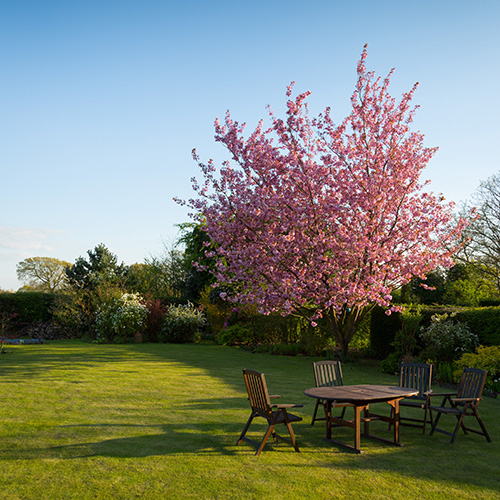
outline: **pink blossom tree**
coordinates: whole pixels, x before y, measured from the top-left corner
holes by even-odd
[[[215,121],[216,139],[231,152],[232,158],[217,169],[211,159],[206,165],[192,152],[205,178],[202,186],[192,179],[197,197],[187,202],[204,226],[216,250],[207,250],[207,256],[217,258],[215,273],[219,285],[230,285],[235,291],[229,300],[257,305],[259,313],[300,314],[329,332],[345,354],[358,325],[374,305],[387,306],[393,311],[391,292],[416,276],[421,278],[439,266],[450,267],[465,220],[454,221],[451,203],[424,190],[419,180],[422,171],[437,149],[424,147],[422,133],[409,131],[416,107],[410,106],[417,84],[397,102],[387,93],[393,69],[384,80],[365,70],[366,45],[357,67],[358,81],[351,99],[353,111],[337,126],[333,124],[329,107],[315,119],[310,119],[305,102],[309,92],[291,98],[293,83],[287,89],[287,117],[279,120],[270,109],[271,125],[265,130],[262,120],[251,135],[244,137],[244,126],[232,120],[228,111],[224,124]]]

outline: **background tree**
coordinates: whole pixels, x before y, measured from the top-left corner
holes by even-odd
[[[315,120],[310,119],[304,102],[309,92],[291,100],[292,86],[287,89],[287,120],[276,119],[271,111],[272,125],[264,131],[262,121],[248,138],[244,138],[244,126],[233,121],[228,112],[224,127],[216,120],[216,139],[228,149],[237,168],[225,161],[218,175],[212,160],[206,165],[192,152],[204,175],[204,183],[192,185],[199,196],[189,202],[216,247],[215,252],[206,252],[207,257],[217,256],[216,277],[219,283],[234,287],[236,291],[231,300],[256,304],[260,313],[302,314],[328,331],[336,340],[345,354],[358,325],[373,305],[390,306],[392,290],[441,266],[449,268],[464,221],[453,224],[452,205],[425,191],[419,181],[421,172],[436,150],[423,147],[423,135],[409,129],[415,109],[409,109],[416,86],[397,103],[387,94],[392,72],[382,81],[365,68],[366,46],[357,67],[358,81],[351,99],[352,111],[338,127],[333,124],[329,108]]]
[[[183,252],[177,248],[176,244],[169,245],[164,243],[163,250],[160,254],[147,256],[143,264],[135,264],[129,267],[129,271],[127,279],[127,287],[146,296],[169,300],[171,299],[182,300],[182,290],[186,272],[184,268]]]
[[[92,250],[87,250],[88,260],[82,257],[78,257],[73,265],[68,266],[65,270],[69,283],[74,289],[86,290],[90,291],[96,289],[102,283],[111,284],[121,287],[125,284],[127,276],[127,267],[122,263],[118,265],[117,256],[110,252],[105,245],[101,243]]]
[[[201,292],[211,285],[214,281],[213,273],[209,272],[215,268],[215,260],[213,257],[209,263],[205,257],[204,268],[198,271],[192,264],[199,262],[205,255],[206,250],[213,245],[203,228],[202,224],[186,223],[179,225],[182,233],[178,242],[184,246],[183,259],[184,277],[181,288],[183,297],[192,302],[196,303],[200,298]]]
[[[498,293],[500,293],[500,174],[495,174],[481,183],[473,198],[477,206],[477,217],[464,233],[465,244],[457,255],[457,259],[475,268],[477,273],[490,279],[495,285]],[[462,211],[468,211],[467,205]]]
[[[423,304],[430,305],[434,304],[478,307],[485,304],[496,304],[499,300],[498,293],[492,280],[485,274],[478,272],[478,266],[459,261],[450,269],[438,269],[428,274],[425,280],[418,278],[413,278],[409,284],[402,286],[401,302],[407,304]]]
[[[17,264],[16,269],[18,279],[26,285],[38,291],[48,292],[52,293],[67,287],[67,277],[64,269],[72,264],[65,261],[54,258],[46,257],[32,257],[25,259]]]
[[[446,271],[442,269],[437,269],[428,273],[424,279],[417,277],[413,278],[410,282],[402,287],[401,301],[405,303],[411,303],[424,304],[428,305],[442,303],[445,292],[446,276]]]
[[[499,304],[499,293],[494,283],[488,275],[478,271],[478,266],[460,262],[446,272],[446,280],[442,299],[442,303],[463,306],[475,307],[489,305],[495,305]]]
[[[70,311],[73,316],[77,310],[77,316],[81,317],[89,336],[93,337],[93,326],[95,322],[96,313],[101,303],[107,301],[109,297],[121,294],[125,289],[129,269],[123,263],[119,264],[116,255],[110,252],[105,245],[101,243],[92,250],[87,251],[88,259],[79,256],[73,265],[66,267],[65,272],[72,292],[59,306],[59,316],[63,317],[66,311]]]

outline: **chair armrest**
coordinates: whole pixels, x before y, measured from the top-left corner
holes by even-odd
[[[279,409],[294,408],[303,407],[303,405],[301,404],[273,404],[272,407],[275,407]]]
[[[454,396],[458,393],[454,392],[449,392],[451,393],[431,393],[427,395],[427,398],[430,405],[431,398],[434,396],[441,396],[442,400],[440,404],[440,407],[445,407],[446,405],[446,401],[450,401],[450,405],[451,403],[452,396]]]
[[[452,396],[457,394],[457,392],[441,393],[435,393],[431,391],[428,395],[432,397],[435,396]]]
[[[282,397],[279,395],[270,395],[269,398],[272,399],[276,399]]]
[[[478,402],[483,398],[451,398],[451,401],[456,402]]]
[[[431,396],[435,395],[435,392],[434,394],[432,389],[428,391],[425,391],[423,394],[423,395],[428,397]]]

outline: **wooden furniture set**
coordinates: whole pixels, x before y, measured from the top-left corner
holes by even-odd
[[[322,361],[313,363],[314,378],[316,386],[305,391],[305,395],[316,399],[311,425],[320,420],[326,421],[326,440],[358,453],[363,453],[360,447],[361,437],[376,439],[392,445],[403,446],[399,441],[399,427],[403,425],[422,428],[424,433],[428,422],[431,426],[431,435],[435,432],[440,432],[451,436],[450,444],[454,442],[460,428],[466,433],[471,432],[483,435],[488,442],[492,442],[478,412],[478,405],[482,398],[487,371],[465,367],[457,393],[433,393],[431,389],[432,365],[420,363],[401,363],[399,386],[369,385],[343,385],[341,363],[337,361]],[[297,453],[299,450],[291,423],[302,421],[301,417],[288,412],[289,409],[304,406],[299,404],[273,404],[271,400],[280,398],[276,395],[269,395],[264,374],[251,370],[244,369],[243,373],[251,410],[250,416],[237,442],[238,446],[243,440],[257,447],[256,455],[260,454],[270,436],[277,442],[281,440],[291,444]],[[246,436],[252,422],[257,417],[263,417],[267,422],[267,430],[259,443]],[[344,426],[354,429],[354,446],[332,439],[332,430],[333,426]],[[370,425],[371,421],[386,421],[393,430],[393,438],[390,440],[370,434]],[[457,423],[452,433],[436,427],[444,414],[456,417]],[[391,408],[389,416],[376,414],[369,410],[370,404],[387,402]],[[400,415],[400,407],[409,407],[422,409],[425,415],[420,419]],[[473,416],[482,430],[473,429],[464,425],[464,418]],[[277,435],[275,427],[279,425],[286,425],[290,438]],[[444,398],[439,406],[433,406],[430,399],[436,395]],[[345,413],[348,408],[352,408],[353,419],[345,419]],[[343,408],[339,416],[332,416],[332,408]],[[319,407],[323,407],[324,417],[317,417]],[[434,411],[437,417],[431,417]]]

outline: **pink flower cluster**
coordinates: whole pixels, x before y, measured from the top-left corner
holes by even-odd
[[[304,93],[292,100],[293,83],[287,89],[287,111],[285,120],[276,118],[270,110],[271,125],[265,130],[262,120],[249,137],[244,137],[244,126],[234,121],[228,112],[223,124],[215,122],[216,140],[227,148],[233,158],[217,170],[212,161],[204,165],[193,151],[204,177],[202,185],[192,181],[198,196],[188,202],[215,244],[217,259],[215,274],[220,284],[237,284],[236,301],[257,304],[261,313],[276,311],[288,314],[302,307],[313,307],[315,320],[329,311],[339,314],[347,309],[376,304],[390,306],[392,290],[405,284],[414,276],[422,277],[439,266],[450,267],[465,220],[454,220],[451,203],[425,191],[419,180],[422,171],[437,149],[423,147],[423,134],[409,130],[416,107],[410,107],[417,84],[397,102],[387,93],[392,71],[383,81],[365,68],[366,46],[357,67],[358,81],[351,99],[352,111],[339,126],[334,125],[329,108],[313,120],[309,117],[305,100],[310,93]]]

